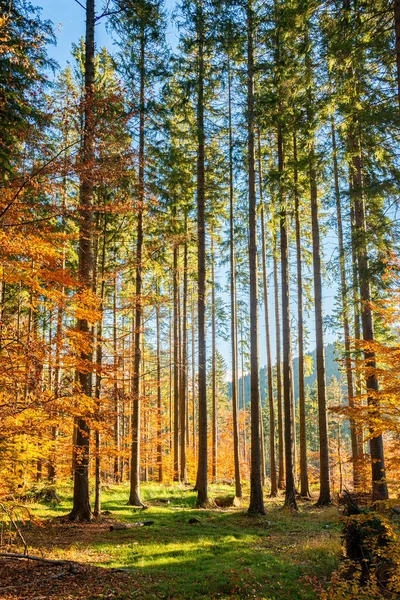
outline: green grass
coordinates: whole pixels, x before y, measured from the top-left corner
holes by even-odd
[[[70,556],[102,567],[130,569],[139,585],[134,598],[150,599],[251,598],[270,600],[309,600],[319,597],[311,582],[326,579],[337,565],[340,548],[340,525],[336,508],[318,510],[309,503],[302,503],[299,514],[291,514],[281,508],[282,501],[267,501],[267,517],[248,517],[244,509],[214,510],[195,510],[195,493],[183,487],[149,484],[142,487],[142,499],[149,507],[143,511],[126,505],[128,492],[125,486],[111,486],[103,490],[102,509],[110,512],[113,519],[123,522],[154,520],[154,525],[110,532],[106,526],[81,540],[78,532],[71,542],[57,547],[57,542],[51,545],[51,554],[58,556]],[[58,490],[62,502],[58,505],[34,505],[35,514],[43,518],[67,513],[71,505],[71,492],[65,487]],[[220,486],[212,491],[214,495],[232,493],[229,487]],[[170,498],[170,505],[161,505],[160,498]],[[193,516],[202,522],[194,524],[187,523]],[[118,598],[131,598],[128,590],[126,595]]]

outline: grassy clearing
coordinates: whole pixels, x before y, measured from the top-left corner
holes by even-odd
[[[118,594],[118,598],[164,599],[233,598],[255,598],[269,600],[310,600],[318,597],[314,583],[324,581],[336,567],[340,551],[340,527],[337,508],[319,510],[309,503],[302,503],[299,514],[291,514],[281,509],[282,501],[267,501],[268,516],[256,518],[247,516],[244,509],[230,509],[198,510],[194,508],[196,495],[190,489],[178,486],[163,486],[149,484],[143,486],[143,499],[148,506],[147,510],[135,509],[126,505],[128,493],[125,486],[111,486],[103,491],[102,511],[111,511],[107,518],[121,522],[152,520],[154,525],[110,532],[108,522],[84,526],[71,524],[62,534],[55,526],[37,545],[46,545],[46,554],[65,557],[103,567],[129,569],[138,585],[133,596],[130,590]],[[39,504],[33,505],[34,512],[43,519],[67,513],[71,505],[70,490],[60,487],[61,504],[53,506]],[[218,486],[212,490],[213,495],[231,493],[230,487]],[[189,524],[189,518],[198,518],[201,523]],[[162,503],[164,499],[169,499],[169,505]]]

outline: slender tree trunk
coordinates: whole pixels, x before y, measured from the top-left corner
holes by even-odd
[[[394,0],[394,6],[395,28],[395,34],[396,38],[395,49],[396,54],[397,76],[398,96],[399,106],[400,104],[400,0]]]
[[[93,253],[92,251],[93,221],[92,207],[93,203],[93,189],[92,172],[94,164],[94,121],[93,106],[95,73],[94,54],[95,0],[87,0],[86,5],[85,71],[85,90],[83,144],[83,167],[81,177],[79,215],[80,219],[79,230],[78,270],[80,283],[83,289],[92,290]],[[92,520],[92,514],[89,496],[89,450],[90,430],[87,420],[83,417],[76,417],[75,422],[76,437],[74,449],[74,478],[73,507],[68,519],[75,521],[88,521]],[[92,394],[92,373],[85,368],[78,369],[78,379],[81,392],[89,398]],[[88,320],[80,317],[76,326],[83,338],[88,338],[90,334],[90,328]],[[80,360],[84,363],[92,363],[91,349],[80,352]]]
[[[269,413],[270,417],[269,426],[269,434],[270,442],[269,446],[270,454],[270,465],[271,497],[275,497],[278,493],[276,473],[275,440],[274,404],[273,397],[272,370],[272,363],[270,341],[270,330],[268,300],[268,286],[266,256],[266,240],[262,176],[261,138],[259,130],[258,135],[258,164],[259,186],[259,193],[261,208],[261,224],[262,246],[262,265],[263,281],[264,307],[266,334],[267,374],[268,397]],[[265,463],[264,465],[264,474],[265,472]],[[265,454],[263,450],[263,458]]]
[[[188,275],[187,277],[188,264],[187,229],[187,217],[185,214],[185,236],[183,264],[183,295],[182,318],[182,358],[181,369],[180,392],[180,427],[181,431],[180,444],[180,478],[183,483],[187,483],[188,478],[187,469],[187,459],[186,455],[187,445],[187,383],[187,308],[188,282]]]
[[[242,489],[240,467],[239,444],[238,403],[238,375],[237,360],[238,356],[237,339],[237,320],[236,297],[236,273],[235,250],[234,227],[234,192],[233,169],[233,145],[232,122],[232,99],[230,59],[228,55],[228,108],[229,130],[229,175],[230,217],[230,291],[231,313],[231,344],[232,366],[232,403],[233,425],[234,462],[235,482],[235,494],[238,499],[242,499]]]
[[[331,121],[331,132],[333,156],[333,162],[335,193],[338,236],[339,259],[340,273],[340,282],[342,306],[345,355],[345,364],[348,400],[350,408],[354,409],[354,393],[351,354],[350,328],[348,310],[348,289],[346,277],[346,266],[343,229],[342,212],[339,182],[339,174],[337,157],[336,134],[334,118],[332,114]],[[360,487],[361,480],[359,470],[360,466],[359,447],[356,427],[354,418],[350,418],[350,430],[352,454],[353,474],[353,485],[356,490]]]
[[[194,287],[192,287],[191,300],[191,340],[192,362],[192,367],[191,371],[192,377],[192,432],[193,446],[194,456],[196,460],[197,447],[196,424],[196,375],[195,368],[196,370],[195,357],[195,314],[194,291]]]
[[[179,249],[177,245],[174,246],[173,263],[173,292],[174,304],[173,327],[173,350],[174,358],[173,362],[174,388],[174,433],[173,438],[174,460],[174,481],[179,481],[180,475],[179,446],[179,426],[180,422],[179,415],[179,334],[179,273],[178,269],[179,259]]]
[[[173,396],[172,392],[173,384],[173,355],[174,357],[173,348],[173,325],[171,311],[170,307],[169,314],[169,447],[170,453],[172,453],[173,447],[173,406],[172,402]]]
[[[117,283],[116,250],[114,246],[114,260],[115,264],[113,297],[113,358],[114,380],[113,388],[114,410],[114,443],[115,447],[114,466],[114,481],[118,483],[120,480],[120,437],[119,400],[118,377],[118,361],[117,338]]]
[[[211,321],[212,371],[211,375],[212,379],[212,396],[211,400],[212,408],[212,481],[215,483],[217,476],[217,396],[216,373],[216,335],[215,302],[215,266],[214,243],[214,233],[212,229],[211,234]]]
[[[276,466],[275,431],[275,415],[273,389],[272,366],[270,335],[270,326],[268,300],[268,287],[266,257],[266,237],[265,224],[264,207],[262,204],[261,211],[262,243],[262,255],[264,302],[266,337],[267,371],[268,389],[268,395],[269,415],[270,419],[269,426],[269,439],[270,443],[269,447],[270,455],[270,471],[271,489],[270,493],[271,497],[276,497],[278,493]]]
[[[298,187],[297,156],[297,141],[296,134],[293,135],[294,181],[295,210],[296,246],[297,280],[298,327],[299,377],[299,413],[300,435],[300,495],[305,498],[310,498],[308,475],[307,446],[306,417],[305,387],[304,378],[304,328],[303,305],[303,301],[302,258],[299,196]]]
[[[102,338],[103,334],[104,303],[105,299],[105,269],[106,247],[107,221],[106,216],[104,216],[103,240],[100,271],[100,319],[97,326],[96,345],[96,369],[95,388],[96,410],[96,419],[97,423],[95,431],[95,488],[94,517],[100,516],[101,510],[101,436],[99,427],[101,416],[101,392],[102,374],[101,374],[103,358],[103,342]]]
[[[156,325],[157,347],[156,351],[157,355],[157,454],[158,476],[158,482],[163,483],[163,472],[162,439],[162,402],[161,379],[161,359],[160,336],[160,300],[158,296],[156,303]],[[157,293],[159,297],[159,290],[157,285]]]
[[[329,457],[329,445],[327,411],[326,384],[323,325],[322,295],[321,257],[318,206],[318,194],[314,134],[312,130],[315,121],[314,108],[314,101],[312,88],[313,84],[311,61],[309,50],[306,51],[306,66],[310,82],[307,91],[307,121],[310,132],[308,159],[310,190],[312,231],[313,275],[314,285],[315,329],[316,341],[316,359],[318,404],[320,452],[320,492],[317,506],[323,506],[331,504]],[[305,43],[308,49],[310,43],[308,29],[305,35]]]
[[[297,509],[293,459],[293,430],[292,421],[294,417],[292,413],[291,391],[292,383],[292,348],[290,322],[290,301],[289,294],[290,288],[289,265],[289,246],[288,219],[286,209],[286,202],[283,191],[284,154],[282,129],[278,123],[278,167],[280,176],[279,187],[280,223],[281,265],[282,293],[282,326],[283,366],[283,391],[284,417],[285,462],[286,478],[285,506],[292,509]]]
[[[285,489],[285,460],[283,414],[282,399],[282,387],[281,364],[281,331],[280,314],[279,291],[278,270],[277,247],[277,237],[274,233],[273,265],[274,285],[275,319],[276,347],[276,371],[277,393],[278,421],[278,489]]]
[[[252,1],[248,0],[246,12],[247,24],[247,112],[248,156],[248,184],[249,206],[249,259],[250,281],[250,367],[251,389],[251,460],[249,513],[256,513],[265,514],[263,496],[261,466],[260,405],[259,360],[258,337],[258,278],[257,255],[257,210],[255,180],[255,155],[254,132],[254,59],[253,36],[254,30]]]
[[[321,262],[320,239],[318,213],[318,202],[316,176],[314,143],[312,142],[309,154],[309,169],[311,202],[312,224],[313,267],[315,312],[316,355],[319,428],[320,458],[320,493],[317,505],[322,506],[331,504],[329,457],[329,446],[327,414],[326,384],[323,327]]]
[[[206,248],[205,225],[205,140],[204,117],[204,25],[203,0],[199,0],[197,8],[196,25],[198,45],[198,62],[197,85],[198,90],[197,105],[197,133],[198,139],[197,168],[197,214],[198,236],[198,401],[199,423],[198,466],[196,486],[198,494],[197,501],[197,506],[202,507],[208,505],[208,459],[207,436],[207,401],[206,378],[206,328],[205,324],[206,294]]]
[[[139,142],[138,202],[136,251],[135,286],[134,354],[132,385],[132,412],[131,433],[132,437],[131,454],[131,467],[129,505],[136,506],[143,506],[140,497],[140,439],[141,435],[140,418],[141,410],[140,387],[141,347],[141,337],[143,305],[142,292],[143,250],[143,217],[145,197],[144,182],[145,122],[144,107],[145,85],[145,38],[143,30],[140,37],[140,77]]]
[[[368,257],[367,222],[364,191],[362,157],[360,148],[354,139],[349,141],[352,154],[354,207],[355,221],[355,235],[361,305],[361,320],[364,343],[373,342],[375,338],[373,312],[371,306],[372,299],[370,282],[371,278]],[[374,501],[388,499],[388,494],[384,456],[383,437],[381,433],[377,434],[372,424],[370,430],[370,445],[372,476],[372,496]],[[376,353],[367,346],[364,350],[365,367],[369,370],[366,379],[366,388],[372,421],[379,417],[379,402],[376,397],[379,387],[378,379],[376,373]]]

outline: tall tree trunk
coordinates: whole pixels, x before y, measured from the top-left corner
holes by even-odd
[[[187,226],[187,217],[185,213],[185,238],[183,264],[183,295],[182,318],[182,358],[181,369],[180,392],[180,427],[181,431],[180,444],[180,478],[183,483],[187,483],[188,478],[186,453],[187,447],[187,384],[187,307],[188,285],[188,276],[187,272],[188,268]]]
[[[259,186],[259,195],[261,207],[261,224],[262,246],[262,264],[263,282],[264,304],[265,323],[266,333],[267,376],[268,396],[268,402],[270,419],[269,424],[269,434],[270,442],[269,446],[270,454],[270,473],[271,489],[270,494],[272,498],[278,494],[276,471],[275,442],[275,428],[274,405],[272,375],[272,364],[270,340],[269,307],[268,309],[268,286],[266,256],[266,238],[263,191],[262,180],[261,134],[259,130],[258,135],[258,164]],[[265,464],[264,466],[264,474],[265,472]]]
[[[81,287],[86,290],[92,290],[93,253],[92,251],[93,221],[92,207],[93,203],[93,187],[92,174],[95,156],[94,141],[94,115],[93,111],[95,68],[94,60],[95,46],[94,40],[95,22],[95,0],[86,0],[85,69],[83,149],[83,167],[81,176],[79,214],[80,219],[79,228],[78,273]],[[74,449],[74,478],[73,507],[68,519],[75,521],[91,521],[92,515],[89,494],[89,449],[90,431],[88,421],[83,417],[76,417],[75,422],[76,437]],[[78,369],[78,379],[81,392],[89,398],[92,394],[92,373],[85,368]],[[85,338],[89,338],[90,334],[89,320],[80,317],[77,324],[78,332]],[[80,360],[83,364],[92,362],[92,350],[80,351]]]
[[[394,6],[395,28],[395,34],[396,38],[395,49],[396,55],[397,75],[398,97],[398,101],[400,106],[400,0],[394,0]]]
[[[247,31],[247,114],[248,170],[249,220],[249,254],[250,288],[250,352],[251,406],[251,460],[249,513],[256,513],[265,514],[263,498],[261,467],[260,403],[259,360],[258,337],[258,278],[257,255],[257,210],[255,180],[255,155],[254,132],[254,57],[253,36],[254,30],[252,1],[248,0],[246,9]]]
[[[318,213],[318,201],[316,177],[314,142],[312,142],[309,154],[309,168],[312,222],[313,271],[314,283],[315,321],[316,347],[316,355],[319,433],[320,455],[320,491],[317,506],[323,506],[331,504],[329,457],[329,445],[327,415],[326,383],[323,328],[322,301],[322,288],[320,239]]]
[[[348,309],[348,289],[346,277],[346,266],[344,242],[342,212],[339,182],[339,173],[337,156],[336,135],[334,117],[332,114],[331,121],[331,132],[333,156],[333,163],[335,194],[338,237],[340,277],[340,289],[342,305],[343,325],[345,356],[345,362],[348,402],[351,409],[354,409],[354,394],[351,353],[350,327]],[[360,487],[361,480],[359,471],[360,465],[360,452],[355,421],[351,416],[350,421],[350,430],[352,454],[353,476],[353,485],[356,490]]]
[[[304,379],[304,342],[303,301],[302,258],[299,197],[298,186],[297,157],[297,143],[296,132],[293,136],[294,181],[295,211],[296,246],[297,280],[298,328],[299,394],[299,414],[300,436],[300,495],[305,498],[309,498],[310,494],[308,476],[307,446],[306,417],[305,386]]]
[[[134,358],[132,384],[132,412],[131,433],[132,437],[131,454],[131,467],[129,505],[136,506],[143,506],[140,497],[140,439],[141,435],[140,418],[141,410],[140,387],[141,347],[141,338],[143,303],[142,295],[143,247],[143,217],[145,197],[144,180],[145,123],[144,105],[145,95],[145,36],[143,30],[140,37],[140,71],[139,146],[138,199],[136,254],[135,281],[135,309],[134,332]]]
[[[289,243],[288,220],[286,209],[286,202],[283,191],[284,159],[283,136],[280,123],[278,126],[278,133],[277,137],[278,147],[278,166],[280,178],[279,183],[280,229],[281,261],[282,296],[282,315],[283,381],[284,427],[286,480],[285,501],[285,506],[292,509],[297,509],[293,459],[293,430],[292,421],[294,417],[292,413],[291,391],[292,385],[292,350],[290,316],[290,299],[289,294],[290,288],[289,265]]]
[[[353,186],[353,196],[355,220],[355,236],[361,306],[361,320],[364,343],[373,342],[375,338],[373,312],[371,306],[372,299],[371,290],[371,277],[368,258],[367,221],[364,190],[362,157],[360,145],[353,136],[350,140],[350,146],[352,162]],[[370,425],[370,447],[372,474],[372,496],[374,501],[388,499],[388,494],[384,456],[383,437],[381,433],[377,434],[373,425]],[[379,415],[379,402],[376,397],[379,387],[376,371],[376,353],[367,346],[364,350],[365,367],[369,370],[366,379],[366,389],[371,415],[371,421],[375,420]]]
[[[278,420],[278,489],[285,489],[285,458],[284,435],[282,397],[282,386],[281,363],[281,329],[278,272],[277,243],[277,236],[275,232],[274,237],[273,260],[274,292],[275,314],[276,355],[276,372],[277,394]]]
[[[101,406],[101,392],[102,374],[101,374],[103,358],[103,324],[104,312],[105,290],[105,269],[106,247],[107,219],[105,214],[104,218],[103,241],[101,258],[100,273],[100,319],[97,325],[96,346],[96,367],[95,388],[96,410],[96,418],[97,422],[95,432],[95,489],[94,516],[100,516],[101,510],[101,437],[100,430]]]
[[[228,55],[228,108],[229,130],[229,181],[230,233],[230,291],[231,313],[231,344],[232,366],[232,404],[233,426],[234,463],[235,483],[235,494],[238,499],[242,499],[242,489],[240,467],[239,444],[238,403],[238,363],[237,324],[236,291],[236,271],[235,250],[234,227],[234,192],[233,169],[233,145],[232,122],[232,104],[231,73],[230,58]]]
[[[211,348],[212,370],[211,374],[212,380],[212,392],[211,396],[212,412],[212,481],[215,483],[217,476],[217,394],[216,371],[216,329],[215,306],[215,266],[214,243],[214,233],[212,229],[211,234]]]
[[[262,203],[261,212],[262,242],[262,256],[263,278],[264,300],[266,339],[267,371],[268,390],[269,422],[269,432],[270,468],[270,472],[271,488],[270,493],[271,497],[276,497],[278,493],[276,466],[275,431],[275,417],[272,372],[272,359],[271,354],[270,331],[269,311],[268,302],[268,284],[266,258],[266,237],[265,224],[264,207]]]
[[[179,247],[175,244],[173,254],[173,298],[174,304],[173,327],[173,353],[174,357],[173,361],[174,393],[174,405],[173,409],[174,417],[174,433],[173,438],[174,460],[174,481],[179,481],[180,476],[179,445],[179,426],[180,422],[179,415],[179,367],[180,369],[179,360],[179,272],[178,268],[179,262]]]
[[[114,283],[113,296],[113,359],[114,381],[113,388],[114,410],[114,443],[115,447],[114,466],[114,481],[118,483],[120,480],[120,437],[119,400],[118,377],[118,360],[117,337],[117,282],[116,249],[114,246],[114,255],[115,269],[113,283]]]
[[[196,375],[195,371],[196,367],[195,358],[195,312],[194,291],[194,287],[193,285],[191,296],[191,340],[192,362],[191,374],[192,376],[192,433],[193,445],[194,457],[196,460],[197,447],[196,424]]]
[[[169,448],[171,455],[173,448],[173,404],[172,402],[173,396],[172,392],[173,388],[173,359],[174,355],[173,350],[173,324],[172,320],[171,307],[169,310]]]
[[[310,188],[312,235],[313,271],[314,289],[315,324],[316,346],[317,389],[318,401],[318,414],[320,449],[320,491],[317,506],[323,506],[331,504],[329,457],[329,444],[327,414],[326,380],[324,348],[322,293],[321,258],[318,206],[318,195],[316,165],[315,146],[313,129],[315,119],[313,89],[313,80],[311,63],[309,34],[307,29],[305,34],[306,54],[305,60],[309,83],[307,90],[307,122],[309,130],[309,140],[308,161]]]
[[[206,248],[205,225],[205,140],[204,117],[204,25],[203,0],[199,0],[197,7],[196,20],[196,27],[198,44],[197,101],[197,138],[198,143],[197,162],[197,213],[198,235],[198,401],[199,423],[198,466],[196,486],[198,494],[197,501],[197,507],[208,506],[208,459],[207,436],[207,401],[206,378],[206,328],[205,323],[206,297]]]
[[[161,360],[160,337],[160,306],[159,289],[157,284],[157,294],[158,296],[156,302],[156,328],[157,346],[156,350],[157,358],[157,454],[158,476],[158,482],[163,483],[163,467],[162,444],[162,402],[161,379]]]

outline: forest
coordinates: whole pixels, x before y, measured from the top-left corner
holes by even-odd
[[[400,0],[63,0],[58,8],[47,0],[0,0],[0,598],[133,598],[226,598],[356,600],[400,597],[400,224]],[[66,58],[56,49],[65,36],[64,21],[75,31]]]

